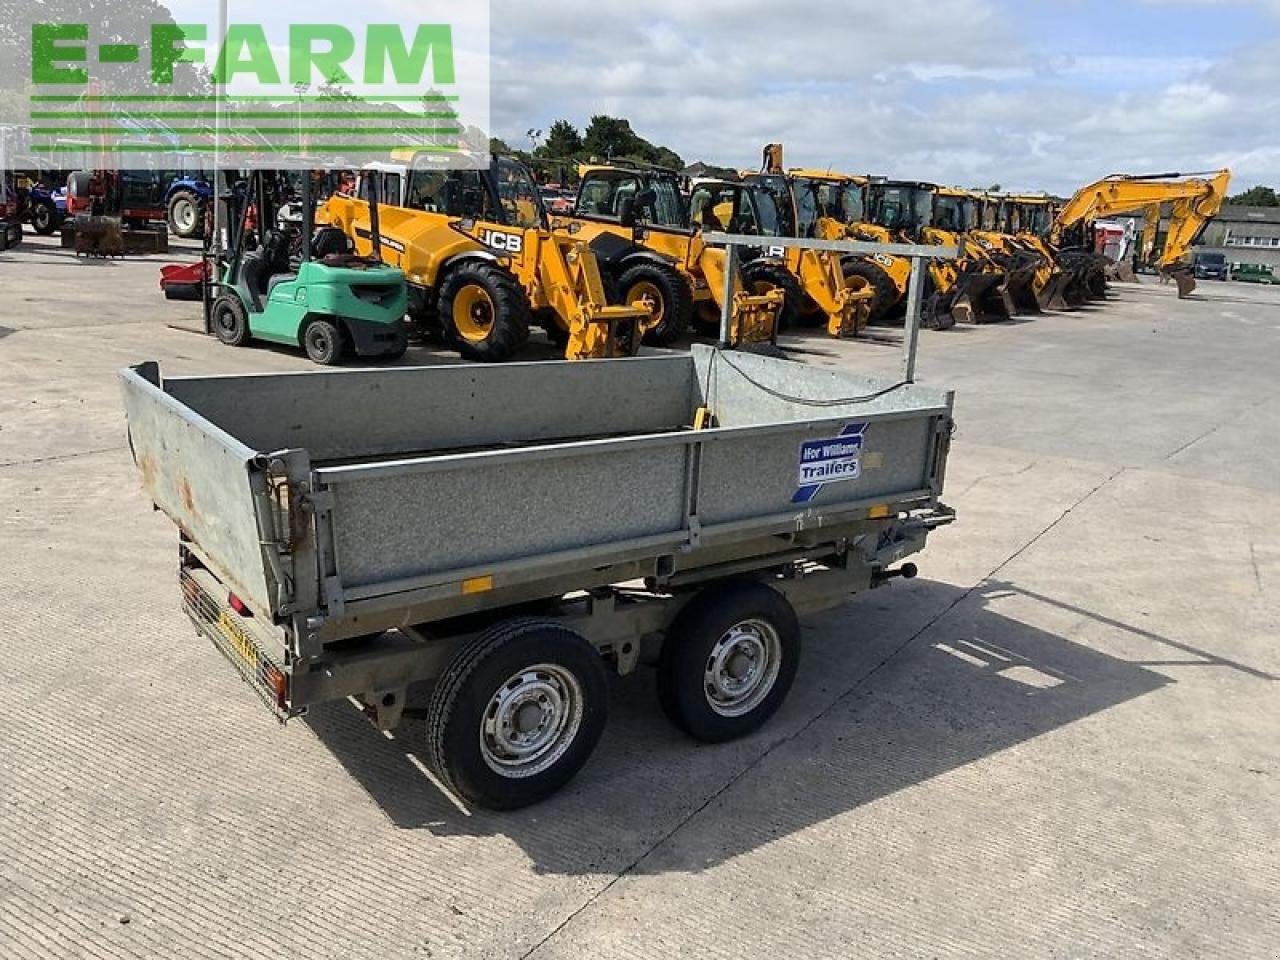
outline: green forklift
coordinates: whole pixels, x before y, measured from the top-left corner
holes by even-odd
[[[314,363],[333,366],[348,357],[400,359],[407,349],[407,286],[402,270],[382,263],[376,212],[371,227],[373,252],[367,257],[358,256],[342,233],[328,228],[314,229],[315,193],[310,170],[295,179],[300,197],[294,205],[295,181],[282,172],[258,170],[236,186],[228,199],[233,214],[229,249],[222,257],[206,249],[202,295],[206,331],[227,345],[242,346],[254,340],[301,348]],[[301,209],[300,221],[281,216],[281,209]]]

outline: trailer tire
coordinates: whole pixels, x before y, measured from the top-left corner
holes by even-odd
[[[744,579],[703,589],[677,616],[667,632],[658,666],[657,687],[662,710],[675,725],[697,740],[715,744],[754,732],[770,718],[788,694],[798,667],[801,645],[799,624],[793,607],[783,596],[761,583]]]
[[[344,333],[337,323],[330,320],[317,318],[310,321],[303,329],[301,337],[303,349],[310,360],[319,365],[332,366],[340,363],[345,351],[345,342]]]
[[[551,620],[520,618],[495,625],[460,648],[435,684],[426,719],[426,751],[428,763],[452,791],[471,803],[493,810],[512,810],[541,801],[563,787],[585,764],[602,734],[607,717],[608,685],[601,656],[581,635]]]
[[[669,346],[686,333],[691,323],[694,308],[692,291],[684,278],[672,267],[665,263],[652,260],[644,260],[624,270],[618,278],[616,295],[619,302],[628,304],[649,303],[653,307],[655,318],[651,325],[645,326],[643,342],[655,346]],[[613,289],[607,286],[606,293],[612,293]]]
[[[806,297],[796,279],[783,264],[768,260],[754,260],[742,266],[741,271],[743,285],[748,293],[755,295],[764,294],[776,289],[781,289],[784,295],[783,304],[776,321],[779,333],[798,323]]]
[[[238,295],[227,295],[215,299],[210,308],[210,317],[213,330],[220,342],[230,346],[242,346],[248,343],[250,334],[247,311]]]
[[[480,260],[466,260],[449,271],[439,289],[438,314],[444,325],[447,336],[465,359],[483,362],[501,362],[509,359],[527,341],[530,324],[530,306],[524,290],[510,272],[495,264]]]

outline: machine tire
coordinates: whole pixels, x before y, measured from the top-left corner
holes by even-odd
[[[679,613],[668,630],[658,665],[657,685],[660,703],[665,714],[675,725],[699,741],[715,743],[731,740],[755,731],[769,719],[785,699],[795,677],[801,650],[800,627],[793,607],[783,596],[757,580],[738,580],[706,588]],[[736,703],[724,687],[744,678],[725,673],[736,669],[757,670],[756,682],[740,691],[741,701]]]
[[[608,685],[601,656],[581,635],[551,620],[520,618],[495,625],[460,647],[438,680],[432,694],[426,721],[426,760],[451,790],[474,804],[493,810],[512,810],[541,801],[565,785],[587,761],[602,734],[607,719]],[[520,724],[531,724],[524,743],[519,743]]]
[[[340,363],[345,352],[345,341],[343,332],[337,323],[328,319],[316,318],[307,323],[301,334],[302,346],[308,358],[319,365],[332,366]]]
[[[843,271],[845,278],[855,276],[860,277],[869,283],[874,293],[867,323],[878,323],[885,319],[897,304],[900,297],[898,289],[889,275],[883,268],[871,261],[862,259],[845,260]]]
[[[656,301],[657,322],[645,331],[644,343],[656,346],[669,346],[686,333],[693,317],[693,295],[688,283],[674,268],[663,262],[647,260],[628,267],[618,277],[619,302],[634,303],[650,298]]]
[[[30,222],[35,233],[42,236],[50,236],[55,232],[59,223],[59,216],[56,206],[52,200],[44,200],[37,203],[32,209],[30,217]]]
[[[247,310],[238,295],[226,295],[216,298],[210,308],[210,316],[214,332],[220,342],[230,346],[244,346],[250,339],[250,333]]]
[[[501,267],[487,261],[467,260],[448,272],[439,289],[438,312],[448,337],[465,359],[483,362],[501,362],[510,358],[527,341],[530,324],[530,308],[525,292],[513,275]],[[455,307],[464,319],[464,329],[458,329]]]
[[[799,323],[804,303],[805,296],[796,278],[779,262],[767,260],[754,260],[743,265],[741,271],[743,284],[748,292],[754,294],[767,292],[773,289],[781,289],[784,294],[783,305],[777,320],[779,333]]]
[[[202,205],[198,196],[193,190],[179,189],[172,194],[167,205],[167,223],[169,231],[179,238],[188,239],[199,237],[203,231],[203,216]]]

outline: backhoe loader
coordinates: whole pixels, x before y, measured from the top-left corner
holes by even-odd
[[[1037,274],[1036,292],[1047,310],[1075,310],[1090,298],[1086,275],[1066,263],[1059,250],[1050,243],[1048,238],[1056,215],[1056,201],[1046,195],[1039,194],[1009,195],[1004,204],[1004,230],[1045,257],[1051,266],[1049,271],[1043,270]],[[1056,290],[1049,286],[1056,283]]]
[[[709,324],[717,323],[722,305],[727,257],[724,250],[708,246],[702,238],[702,226],[693,222],[676,172],[643,164],[627,165],[584,165],[579,168],[580,184],[572,215],[554,219],[553,228],[589,245],[621,303],[644,306],[653,313],[643,327],[645,342],[666,346],[682,336],[696,317]],[[733,278],[733,298],[730,307],[730,334],[733,345],[775,342],[786,291],[748,291],[739,270]]]
[[[466,359],[496,363],[510,358],[526,340],[531,322],[542,324],[557,343],[563,343],[567,360],[633,355],[639,348],[641,330],[651,322],[651,311],[644,305],[610,305],[597,259],[585,240],[551,230],[534,180],[525,166],[510,157],[496,157],[488,170],[445,169],[434,154],[415,153],[402,166],[382,164],[365,172],[360,196],[331,196],[317,219],[362,255],[371,251],[371,207],[365,185],[374,176],[390,195],[376,207],[381,258],[403,270],[410,285],[409,317],[422,328],[442,332]]]
[[[1051,252],[1021,236],[1017,223],[1015,199],[1007,195],[991,193],[974,193],[980,212],[980,228],[972,231],[974,238],[1009,274],[1009,294],[1018,312],[1036,314],[1054,307],[1061,300],[1060,293],[1069,276],[1057,266]]]
[[[963,192],[923,182],[882,180],[874,177],[869,184],[870,220],[887,231],[895,241],[957,247],[960,256],[953,260],[930,261],[923,319],[924,325],[944,330],[957,322],[976,323],[1005,319],[1015,312],[1007,293],[1008,276],[967,233],[977,221],[977,204]]]
[[[1149,211],[1152,205],[1172,204],[1169,230],[1163,248],[1150,263],[1162,274],[1175,280],[1180,298],[1188,297],[1196,286],[1190,259],[1191,247],[1205,226],[1220,210],[1230,183],[1230,170],[1224,169],[1207,176],[1198,176],[1175,173],[1144,175],[1112,175],[1082,188],[1063,206],[1054,223],[1051,234],[1052,242],[1077,249],[1084,247],[1090,224],[1100,217]]]

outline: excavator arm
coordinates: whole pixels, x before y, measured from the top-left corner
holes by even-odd
[[[1230,182],[1230,171],[1223,169],[1210,178],[1190,177],[1175,173],[1145,176],[1113,175],[1082,188],[1061,208],[1052,228],[1051,239],[1057,245],[1066,229],[1103,217],[1141,211],[1154,204],[1175,203],[1181,200],[1191,200],[1195,214],[1206,221],[1218,213]]]
[[[1203,228],[1220,210],[1230,183],[1231,172],[1224,168],[1210,176],[1185,176],[1177,173],[1143,176],[1113,175],[1082,188],[1061,209],[1051,229],[1051,242],[1060,244],[1066,231],[1105,216],[1140,212],[1144,215],[1143,252],[1153,243],[1162,206],[1169,203],[1172,207],[1170,230],[1163,250],[1154,265],[1162,272],[1174,276],[1180,297],[1187,297],[1196,285],[1185,263],[1193,243]]]

